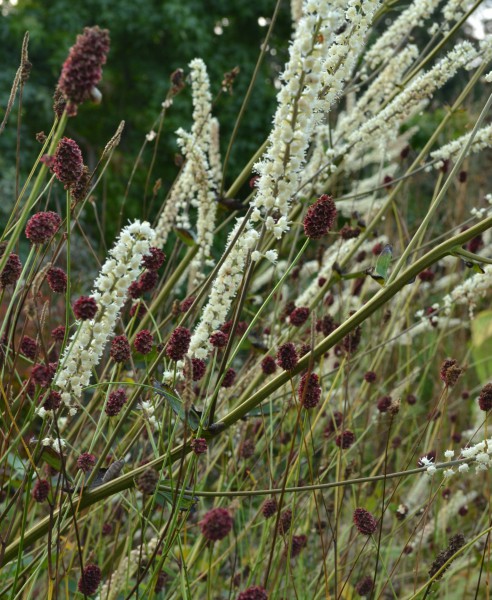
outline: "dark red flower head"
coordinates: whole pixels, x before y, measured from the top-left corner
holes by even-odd
[[[93,468],[96,463],[96,457],[92,454],[86,452],[78,456],[77,462],[77,468],[84,472],[88,472]]]
[[[290,323],[295,326],[302,326],[306,322],[309,317],[310,311],[308,307],[298,307],[291,312],[289,316]]]
[[[54,340],[59,341],[63,341],[63,340],[65,336],[65,326],[61,325],[59,325],[52,330],[51,335],[52,336]]]
[[[131,351],[129,341],[125,335],[120,335],[114,337],[111,343],[110,355],[113,360],[118,363],[122,363],[128,360],[131,355]]]
[[[376,381],[377,377],[376,373],[372,371],[367,371],[364,375],[364,380],[369,383],[373,383]]]
[[[81,150],[75,141],[64,136],[59,142],[52,160],[50,162],[49,166],[59,181],[64,184],[66,190],[68,189],[79,180],[82,174],[84,165]]]
[[[48,284],[50,288],[53,292],[60,293],[65,293],[67,289],[67,276],[63,269],[56,267],[51,267],[47,273],[47,278]]]
[[[336,436],[335,441],[336,445],[342,449],[347,449],[351,447],[355,441],[355,434],[350,430],[346,430]]]
[[[89,596],[95,594],[98,588],[101,581],[102,575],[100,568],[95,564],[90,563],[86,565],[84,569],[78,582],[78,589],[81,593]]]
[[[292,510],[288,508],[281,513],[279,521],[279,533],[284,536],[289,530],[291,526],[292,520]]]
[[[18,280],[21,274],[22,270],[22,264],[17,254],[11,253],[7,259],[6,263],[0,275],[0,283],[1,287],[6,287],[9,285],[14,285]]]
[[[392,402],[392,398],[389,396],[383,396],[378,400],[377,405],[378,410],[382,413],[386,413],[390,407]]]
[[[262,507],[262,513],[265,518],[270,518],[274,515],[276,514],[278,506],[277,502],[275,498],[269,498],[264,501]]]
[[[325,194],[324,194],[312,205],[309,208],[303,221],[305,235],[309,238],[314,239],[323,238],[333,226],[337,214],[333,198]]]
[[[455,359],[448,358],[442,363],[440,371],[440,377],[442,381],[444,381],[447,386],[450,387],[454,386],[459,378],[463,372],[463,369],[460,367]]]
[[[372,535],[376,531],[377,527],[377,521],[373,515],[370,512],[363,508],[356,508],[354,512],[353,517],[354,523],[359,532],[364,535]]]
[[[214,508],[206,513],[203,518],[199,523],[202,534],[209,541],[217,541],[226,537],[232,529],[233,525],[233,520],[228,510],[223,508]]]
[[[298,362],[298,356],[294,345],[291,341],[279,347],[277,355],[277,364],[283,369],[287,371],[294,369]]]
[[[479,406],[482,411],[488,411],[492,409],[492,383],[487,383],[482,389],[480,393],[478,402]]]
[[[157,271],[161,267],[164,262],[166,256],[164,252],[158,248],[152,246],[149,250],[149,254],[145,255],[142,260],[142,267],[151,270]]]
[[[59,228],[61,223],[61,218],[57,213],[50,211],[46,212],[39,212],[34,215],[28,220],[25,231],[26,237],[34,244],[43,244],[50,240],[55,234]]]
[[[110,417],[118,415],[126,402],[127,402],[127,397],[124,388],[119,388],[109,394],[105,409],[106,414]]]
[[[41,503],[45,501],[48,497],[50,489],[50,483],[46,480],[37,480],[32,492],[32,497],[36,502]]]
[[[134,341],[134,348],[139,352],[144,355],[150,353],[152,349],[153,343],[153,336],[149,330],[145,329],[137,334]]]
[[[36,357],[38,349],[38,345],[36,341],[32,338],[28,336],[24,336],[21,341],[20,348],[21,353],[28,358],[32,359],[33,361]]]
[[[208,448],[206,439],[204,438],[195,438],[190,441],[190,446],[195,454],[198,455],[202,454],[207,452],[207,448]]]
[[[226,346],[227,344],[228,339],[228,335],[225,333],[221,331],[217,331],[213,333],[212,333],[209,339],[211,344],[215,347],[218,348],[222,348]]]
[[[179,325],[172,333],[166,348],[166,353],[169,358],[175,361],[182,360],[188,351],[191,339],[191,334],[190,330]]]
[[[373,589],[373,578],[370,576],[365,576],[356,584],[355,589],[359,596],[363,597],[370,596]]]
[[[263,587],[257,586],[251,586],[242,592],[238,595],[236,600],[268,600],[268,595],[266,591]]]
[[[277,366],[274,358],[270,356],[266,355],[261,362],[261,367],[264,374],[267,375],[273,374],[276,370]]]
[[[319,403],[321,395],[321,388],[319,384],[319,379],[317,374],[313,373],[307,373],[302,376],[298,390],[299,399],[303,407],[307,409],[314,408]]]
[[[222,381],[221,386],[226,388],[231,387],[234,383],[236,376],[236,372],[233,368],[229,368],[226,372]]]
[[[82,320],[89,320],[94,318],[97,312],[98,308],[96,300],[92,297],[86,296],[82,296],[77,299],[73,305],[73,310],[75,315],[77,319]]]
[[[106,56],[109,51],[109,34],[108,30],[96,27],[85,28],[83,34],[77,36],[76,44],[70,49],[68,57],[63,66],[58,86],[67,101],[67,113],[71,116],[77,115],[77,106],[90,98],[94,88],[99,82],[102,76],[102,66],[106,61]]]

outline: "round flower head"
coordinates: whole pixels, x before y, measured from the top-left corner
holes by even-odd
[[[207,448],[208,448],[206,439],[204,438],[195,438],[190,441],[190,446],[195,454],[198,455],[202,454],[207,452]]]
[[[69,55],[63,66],[58,86],[67,102],[66,111],[72,117],[77,114],[77,106],[92,97],[94,88],[99,82],[102,76],[102,66],[106,61],[106,56],[109,50],[109,31],[96,26],[89,28],[85,28],[83,34],[77,36],[76,44],[70,49]]]
[[[205,374],[206,370],[206,364],[204,360],[195,358],[191,358],[192,366],[192,380],[196,382],[201,380]]]
[[[28,358],[32,360],[36,358],[38,347],[36,340],[28,336],[24,336],[21,341],[20,348],[21,353]]]
[[[443,382],[449,387],[454,386],[459,378],[463,372],[463,369],[460,367],[455,359],[448,358],[442,363],[440,371],[440,377]]]
[[[326,315],[323,319],[319,320],[316,325],[316,330],[322,332],[325,337],[329,335],[337,328],[337,324],[331,315]]]
[[[482,389],[480,393],[478,402],[479,406],[482,411],[488,411],[492,409],[492,383],[487,383]]]
[[[335,205],[333,198],[325,194],[324,194],[312,205],[309,208],[303,221],[305,235],[309,238],[314,239],[323,238],[333,226],[337,215]]]
[[[179,309],[181,313],[186,313],[190,308],[195,300],[195,296],[190,296],[186,298],[179,304]]]
[[[75,183],[70,186],[70,194],[73,201],[73,204],[77,204],[85,199],[88,193],[90,188],[91,176],[89,172],[89,169],[85,164],[82,169],[82,172],[79,178]]]
[[[298,356],[294,345],[291,341],[279,347],[277,355],[277,363],[280,367],[286,371],[290,371],[295,368],[298,362]]]
[[[317,374],[313,373],[307,373],[302,376],[298,390],[299,399],[303,407],[307,409],[316,407],[315,406],[319,403],[321,395],[321,388],[319,384],[319,379]]]
[[[251,586],[242,592],[238,595],[236,600],[268,600],[268,595],[266,591],[263,587],[257,586]]]
[[[355,435],[351,430],[346,430],[336,436],[335,441],[336,445],[342,449],[347,449],[351,447],[355,441]]]
[[[226,537],[232,529],[233,525],[233,520],[228,510],[223,508],[214,508],[206,513],[203,518],[199,523],[202,534],[209,541],[217,541]]]
[[[31,373],[31,377],[35,384],[39,385],[41,387],[47,387],[51,382],[56,371],[56,366],[49,362],[49,365],[39,364],[33,366]]]
[[[222,381],[221,386],[222,387],[227,388],[232,386],[233,385],[236,378],[236,372],[233,368],[229,368],[226,372]]]
[[[369,383],[373,383],[376,381],[377,377],[376,373],[372,371],[367,371],[364,375],[364,380]]]
[[[156,285],[159,277],[157,271],[147,270],[141,275],[138,281],[138,284],[142,293],[148,292],[153,289]]]
[[[168,357],[175,361],[182,360],[188,351],[191,338],[191,333],[189,329],[179,326],[172,333],[166,348],[166,353]]]
[[[84,472],[88,472],[93,468],[96,463],[96,457],[92,454],[86,452],[80,455],[77,460],[77,468]]]
[[[0,275],[0,283],[1,287],[6,287],[9,285],[14,285],[18,280],[21,274],[22,270],[22,264],[17,254],[11,253],[8,258],[4,267]]]
[[[97,312],[98,308],[96,300],[92,297],[86,296],[80,296],[73,305],[73,310],[75,315],[77,319],[82,320],[89,320],[94,318]]]
[[[81,593],[89,596],[95,594],[98,588],[101,581],[102,574],[100,568],[96,565],[91,563],[85,566],[78,582],[78,589]]]
[[[261,367],[264,374],[267,375],[273,374],[276,370],[277,366],[274,358],[270,356],[265,356],[261,362]]]
[[[151,270],[157,271],[162,265],[165,259],[165,253],[160,249],[155,247],[151,247],[149,252],[150,253],[143,257],[142,262],[142,267]]]
[[[150,331],[145,329],[139,332],[136,336],[134,342],[134,348],[139,352],[144,355],[149,353],[152,349],[153,341],[153,336]]]
[[[378,400],[377,405],[378,410],[382,413],[386,413],[390,407],[392,402],[392,398],[389,396],[383,396]]]
[[[289,318],[291,325],[298,327],[303,325],[309,317],[310,311],[308,307],[298,307],[291,312]]]
[[[377,521],[373,515],[370,512],[363,508],[356,508],[353,515],[353,520],[356,527],[361,534],[366,535],[372,535],[376,531],[377,527]]]
[[[278,506],[277,502],[275,498],[269,498],[264,501],[262,507],[262,513],[265,518],[270,518],[274,515],[276,514]]]
[[[366,576],[356,584],[355,589],[359,596],[363,597],[368,596],[372,593],[373,587],[373,580],[371,576]]]
[[[293,535],[292,537],[291,550],[290,555],[292,559],[299,555],[302,550],[307,544],[307,536],[303,534],[301,535]]]
[[[51,169],[59,181],[64,184],[66,190],[80,179],[84,167],[82,154],[80,149],[75,141],[64,136],[59,142],[52,161],[50,161],[50,165]]]
[[[55,390],[51,390],[44,396],[43,401],[43,407],[46,411],[51,410],[56,410],[60,407],[61,403],[61,394]]]
[[[63,269],[56,267],[51,267],[47,273],[47,278],[48,284],[51,290],[56,293],[65,293],[67,289],[67,276]]]
[[[61,325],[59,325],[52,330],[51,334],[52,338],[56,341],[63,341],[63,340],[65,336],[65,326]]]
[[[122,363],[128,360],[131,356],[131,352],[130,345],[126,336],[124,335],[120,335],[114,337],[111,343],[110,355],[113,360],[118,363]]]
[[[32,492],[32,497],[36,502],[41,503],[45,501],[48,497],[50,489],[50,483],[46,480],[38,480],[35,485]]]
[[[228,341],[228,335],[225,333],[221,331],[217,331],[213,333],[212,333],[209,339],[212,346],[216,348],[222,348],[226,346]]]
[[[43,244],[49,241],[55,234],[59,228],[61,223],[61,218],[57,213],[50,211],[46,212],[40,212],[35,214],[28,220],[25,231],[26,237],[34,244]]]
[[[279,521],[279,534],[283,535],[287,534],[291,526],[292,520],[292,509],[286,509],[281,513]]]
[[[127,402],[127,397],[125,392],[123,388],[119,388],[109,394],[105,409],[106,414],[110,417],[118,415],[126,402]]]

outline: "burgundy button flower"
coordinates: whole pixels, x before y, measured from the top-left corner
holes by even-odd
[[[89,320],[94,318],[97,312],[98,308],[96,301],[93,297],[85,296],[80,296],[73,305],[73,310],[75,315],[77,319],[82,320]]]
[[[188,351],[191,339],[191,333],[189,329],[179,326],[172,333],[166,348],[166,353],[168,357],[175,361],[182,360]]]
[[[14,285],[18,280],[21,274],[22,270],[22,264],[17,254],[11,253],[8,258],[4,267],[0,275],[0,284],[2,287],[6,287],[9,285]]]
[[[149,330],[145,329],[137,334],[134,341],[134,346],[137,351],[144,355],[150,353],[152,349],[153,343],[153,336]]]
[[[61,224],[61,218],[57,213],[50,211],[46,212],[40,212],[35,214],[28,220],[25,231],[26,237],[34,244],[43,244],[49,241],[55,235]]]
[[[63,269],[57,267],[53,267],[48,270],[47,274],[47,278],[48,284],[51,290],[56,293],[65,293],[67,289],[67,276]]]
[[[233,525],[233,520],[228,510],[223,508],[214,508],[206,513],[203,518],[199,523],[202,534],[209,541],[217,541],[226,537],[232,529]]]
[[[361,534],[366,535],[372,535],[376,531],[377,527],[377,521],[373,515],[370,512],[363,508],[356,508],[353,515],[353,520],[356,527]]]
[[[303,225],[305,234],[308,238],[315,239],[322,238],[333,227],[337,214],[333,198],[325,194],[324,194],[312,205],[309,208],[304,219]]]
[[[81,593],[89,596],[95,594],[98,588],[101,581],[102,576],[100,568],[95,564],[92,563],[85,566],[78,582],[78,589]]]

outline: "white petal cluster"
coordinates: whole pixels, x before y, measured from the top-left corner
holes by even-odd
[[[407,38],[409,34],[414,27],[421,26],[429,18],[440,3],[441,0],[414,0],[414,2],[405,10],[399,16],[385,31],[369,49],[364,58],[368,66],[373,69],[382,63],[386,61],[393,55],[394,49],[398,48]]]
[[[450,28],[449,27],[449,23],[460,20],[462,16],[464,16],[474,3],[473,0],[449,0],[443,8],[442,11],[444,17],[447,22],[446,25],[446,29]]]
[[[191,283],[196,283],[204,276],[202,267],[205,261],[209,259],[212,236],[215,225],[217,203],[215,197],[221,178],[221,170],[218,121],[211,116],[212,102],[209,79],[206,66],[202,59],[196,58],[189,63],[193,106],[193,123],[190,134],[179,128],[176,134],[180,150],[186,161],[180,174],[172,189],[160,216],[156,229],[157,238],[156,246],[163,247],[174,225],[184,229],[191,229],[189,214],[190,205],[198,207],[197,228],[197,242],[199,249],[191,268],[193,275]]]
[[[431,153],[431,158],[440,160],[433,166],[440,169],[442,165],[442,161],[455,158],[467,144],[471,136],[471,132],[470,132],[443,146],[437,150]],[[467,154],[474,154],[479,152],[484,149],[492,146],[492,123],[479,129],[476,133]]]
[[[248,254],[254,247],[257,242],[259,234],[247,224],[245,230],[240,234],[221,267],[213,283],[208,302],[203,311],[200,322],[192,335],[189,352],[190,356],[205,359],[212,347],[209,341],[210,334],[218,329],[226,321],[231,304],[238,291],[243,275],[244,267]],[[228,247],[235,237],[243,219],[238,219],[236,226],[229,235]]]
[[[63,402],[72,412],[76,411],[74,404],[81,396],[83,388],[89,384],[92,370],[99,362],[108,340],[114,331],[117,319],[126,300],[128,288],[138,277],[141,271],[141,262],[144,255],[148,254],[155,238],[155,233],[148,223],[137,220],[123,229],[95,281],[92,296],[96,301],[98,310],[94,319],[79,322],[77,329],[71,338],[60,361],[61,366],[53,382],[60,390]]]
[[[476,273],[464,281],[461,285],[455,286],[453,290],[443,298],[444,311],[449,314],[455,304],[468,304],[470,314],[470,318],[473,318],[474,310],[478,299],[486,293],[492,286],[492,265],[484,265],[484,273]]]
[[[359,128],[349,136],[348,141],[356,147],[360,144],[359,148],[373,145],[375,135],[382,145],[396,133],[401,123],[408,119],[416,107],[424,100],[429,98],[463,67],[467,67],[480,55],[472,44],[466,41],[456,45],[449,53],[427,72],[417,77],[379,113],[367,121]]]
[[[417,46],[412,44],[407,46],[391,59],[389,61],[375,80],[371,83],[367,89],[358,99],[353,108],[340,116],[337,123],[335,138],[344,137],[369,118],[377,114],[398,89],[407,70],[420,54]]]
[[[345,29],[331,40],[332,14],[326,3],[313,0],[304,4],[304,15],[299,22],[289,53],[289,59],[282,77],[283,85],[277,96],[278,106],[274,119],[268,147],[260,162],[255,165],[254,170],[259,176],[257,184],[258,192],[253,202],[256,210],[253,218],[257,219],[275,210],[281,216],[278,221],[266,216],[265,224],[278,240],[290,228],[287,219],[291,200],[296,193],[302,179],[301,171],[306,159],[306,152],[315,128],[321,121],[322,111],[328,111],[341,92],[345,82],[350,76],[356,60],[361,50],[375,11],[379,6],[379,1],[367,0],[361,3],[357,0],[349,0],[345,18]]]

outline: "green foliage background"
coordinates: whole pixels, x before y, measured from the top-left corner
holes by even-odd
[[[101,105],[83,104],[76,118],[69,121],[66,134],[78,142],[90,167],[94,167],[102,150],[122,119],[126,124],[122,142],[114,157],[103,187],[108,218],[106,234],[110,239],[114,234],[111,217],[119,208],[139,147],[161,109],[161,104],[169,87],[169,76],[177,67],[186,70],[190,60],[198,56],[207,63],[214,95],[219,92],[224,73],[239,65],[240,71],[232,95],[223,94],[214,109],[221,123],[221,141],[224,152],[254,69],[267,28],[258,26],[258,17],[271,17],[275,4],[270,0],[260,0],[254,3],[242,0],[233,6],[224,0],[203,2],[196,0],[89,0],[75,4],[64,0],[19,0],[18,4],[0,17],[0,38],[3,51],[3,67],[0,71],[0,106],[4,109],[18,64],[21,44],[25,30],[30,32],[29,53],[33,68],[24,93],[21,132],[21,168],[24,176],[40,149],[34,137],[37,131],[49,131],[52,121],[52,95],[69,49],[85,26],[97,25],[110,29],[111,47],[100,88],[104,97]],[[273,82],[286,58],[291,26],[290,7],[285,3],[281,8],[271,45],[276,55],[267,54],[234,148],[228,172],[231,178],[244,166],[245,158],[251,156],[264,140],[274,111],[276,91]],[[177,149],[174,132],[179,127],[189,127],[191,123],[191,103],[189,90],[185,89],[177,98],[165,121],[153,179],[162,178],[161,201],[177,173],[173,157]],[[12,205],[15,161],[16,113],[14,109],[4,135],[0,136],[0,192],[3,196],[2,211],[7,214]],[[136,175],[124,218],[142,217],[142,200],[146,169],[153,149],[148,147]],[[222,25],[223,35],[216,35],[213,28],[218,24]]]

